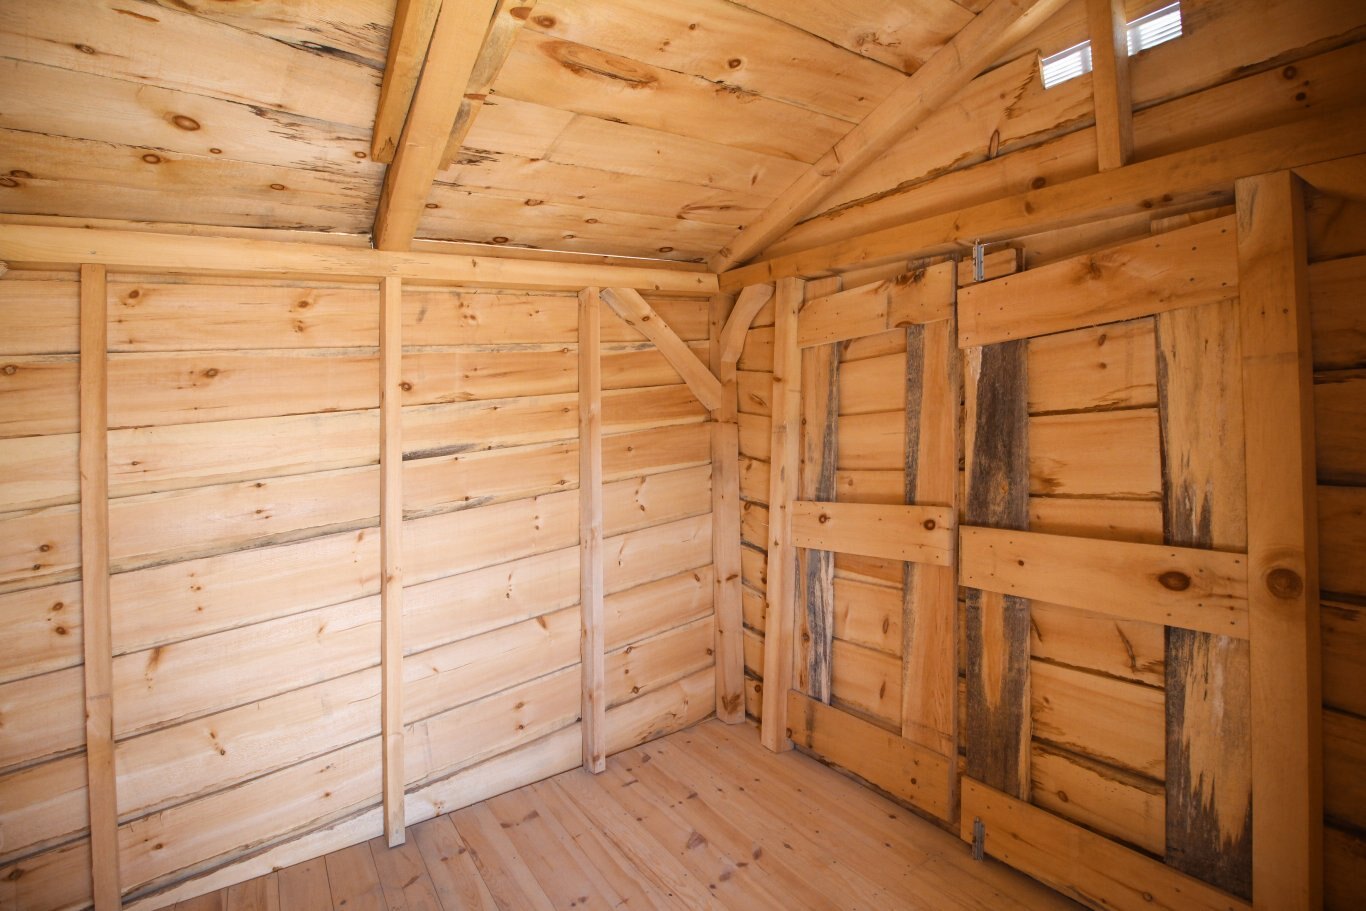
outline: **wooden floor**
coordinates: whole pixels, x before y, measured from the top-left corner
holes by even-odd
[[[993,861],[974,862],[962,842],[811,759],[794,752],[778,755],[763,750],[752,725],[729,726],[713,721],[614,756],[600,777],[576,770],[409,828],[407,844],[391,850],[379,838],[176,906],[181,911],[324,911],[455,911],[461,909],[687,908],[767,909],[1071,909],[1079,906]]]

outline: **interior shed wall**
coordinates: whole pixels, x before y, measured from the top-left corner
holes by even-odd
[[[1356,291],[1364,240],[1358,191],[1310,193],[1308,216],[1315,357],[1323,627],[1326,894],[1329,908],[1357,907],[1366,875],[1366,825],[1354,771],[1363,761],[1362,707],[1353,704],[1366,656],[1360,632],[1363,585],[1355,576],[1362,543],[1359,456],[1366,400],[1354,384],[1362,359],[1356,344],[1365,328]],[[1036,603],[1031,613],[1032,742],[1030,764],[1033,801],[1047,810],[1162,857],[1167,846],[1166,639],[1162,626],[1108,619]],[[1146,318],[1029,341],[1030,530],[1162,544],[1167,531],[1164,414],[1159,379],[1164,353],[1161,319]],[[1361,43],[1354,10],[1343,4],[1266,4],[1265,15],[1283,27],[1250,29],[1247,11],[1228,4],[1185,2],[1186,37],[1133,58],[1139,156],[1150,157],[1360,102]],[[1029,70],[1010,82],[1005,67],[987,75],[829,201],[830,212],[797,226],[768,251],[776,255],[1096,172],[1088,76],[1045,91]],[[747,712],[757,719],[762,711],[774,313],[770,305],[756,318],[738,365]],[[875,668],[895,664],[896,638],[886,636],[900,609],[895,578],[871,579],[847,564],[837,577],[832,701],[884,725],[895,712],[895,681]],[[837,499],[877,498],[876,476],[897,466],[902,402],[895,398],[906,355],[893,343],[873,351],[864,339],[846,351],[840,391],[841,483]],[[1230,212],[1231,196],[1204,199],[1207,214],[1128,216],[1014,240],[1026,268]],[[824,280],[854,287],[918,264],[905,262]],[[869,648],[877,659],[840,662],[839,653]],[[898,502],[895,483],[884,490]]]
[[[372,285],[110,274],[108,283],[111,614],[121,884],[127,896],[141,896],[202,874],[173,893],[182,897],[376,835],[381,831],[379,291]],[[402,342],[403,725],[409,823],[580,764],[580,671],[577,294],[506,292],[404,287]],[[0,446],[7,472],[0,486],[0,608],[7,644],[0,658],[0,830],[0,907],[79,908],[90,900],[82,661],[78,449],[79,281],[72,273],[9,273],[0,282]],[[714,709],[709,430],[705,412],[660,353],[606,309],[602,318],[606,684],[608,744],[613,752],[706,717]],[[705,357],[708,329],[706,300],[652,300],[662,315]]]

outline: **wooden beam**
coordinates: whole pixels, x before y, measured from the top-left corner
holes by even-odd
[[[380,356],[381,381],[380,398],[381,423],[380,450],[381,624],[383,783],[383,801],[386,841],[391,848],[405,841],[405,781],[402,685],[403,681],[403,654],[402,639],[403,595],[402,546],[403,535],[402,450],[402,279],[387,276],[381,283]]]
[[[722,407],[724,399],[721,382],[637,291],[629,288],[609,288],[603,290],[601,296],[617,315],[651,341],[680,375],[693,393],[709,411]]]
[[[899,275],[891,279],[867,284],[810,300],[803,309],[799,331],[799,345],[805,347],[842,341],[879,333],[884,331],[948,319],[953,315],[956,283],[956,264],[950,261]]]
[[[580,293],[578,350],[579,406],[579,512],[582,694],[582,760],[584,769],[596,774],[606,770],[607,737],[606,722],[604,599],[604,541],[601,394],[601,296],[597,288],[587,288]]]
[[[1354,154],[1366,145],[1366,112],[1358,107],[1266,129],[1036,190],[916,220],[730,270],[721,276],[721,289],[728,291],[789,276],[807,277],[927,255],[961,251],[977,240],[993,242],[1123,215],[1149,213],[1160,207],[1202,203],[1225,199],[1237,178],[1285,168],[1298,167]]]
[[[756,315],[774,294],[773,284],[760,284],[747,287],[741,291],[721,333],[719,362],[717,366],[717,375],[724,383],[733,380],[739,358],[742,352],[747,333]]]
[[[96,911],[110,911],[121,907],[112,699],[112,635],[110,614],[107,409],[107,284],[104,266],[83,264],[80,271],[79,449],[82,631],[87,777],[93,899]]]
[[[386,173],[375,221],[374,240],[376,248],[393,251],[407,250],[415,234],[432,184],[441,163],[467,85],[489,27],[496,0],[454,0],[441,6],[423,67],[393,160]]]
[[[1124,911],[1250,911],[1249,904],[1106,837],[1068,821],[1052,813],[967,777],[962,780],[961,838],[973,842],[975,822],[984,826],[984,852],[1068,895],[1093,907]]]
[[[1253,902],[1258,907],[1319,907],[1322,901],[1322,720],[1313,385],[1303,186],[1293,174],[1284,172],[1240,180],[1236,187],[1240,281],[1240,315],[1248,504],[1248,558],[1252,696],[1253,850]]]
[[[1061,0],[994,0],[804,173],[755,219],[745,226],[709,263],[718,273],[753,256],[812,211],[817,204],[842,183],[886,151],[911,128],[920,123],[991,65],[1002,52],[1025,35],[1029,30],[1062,6]]]
[[[0,224],[0,260],[7,260],[11,268],[47,268],[91,263],[129,271],[236,276],[264,275],[335,281],[341,279],[368,282],[391,275],[419,282],[513,289],[565,290],[605,284],[649,290],[705,295],[717,291],[716,277],[709,273],[679,272],[669,269],[425,253],[397,253],[324,244],[291,243],[252,239],[192,236],[99,229]]]
[[[1086,0],[1093,68],[1092,89],[1095,112],[1099,170],[1104,171],[1124,166],[1132,159],[1134,150],[1132,104],[1130,85],[1125,0]]]
[[[1237,295],[1236,234],[1232,215],[1073,257],[993,281],[963,287],[958,294],[959,345],[966,347],[1032,337],[1231,299]]]
[[[441,0],[398,0],[392,27],[372,138],[371,158],[385,164],[392,162],[428,50],[438,13],[441,7]]]
[[[728,378],[723,378],[723,402],[712,414],[711,451],[712,473],[712,544],[715,623],[716,701],[717,718],[727,723],[741,723],[745,720],[743,600],[741,577],[741,509],[739,481],[738,392],[733,363]],[[712,368],[723,377],[723,339],[725,327],[735,319],[733,307],[739,306],[732,295],[715,295],[709,304],[709,354]]]
[[[1242,554],[1211,550],[966,526],[960,529],[962,585],[1081,609],[1119,618],[1205,631],[1247,639],[1247,560]]]
[[[506,61],[517,38],[535,6],[536,0],[499,0],[489,30],[470,77],[442,158],[441,169],[445,169],[459,159],[465,138],[479,113],[490,89]]]
[[[798,314],[804,295],[804,281],[787,278],[777,284],[775,303],[775,327],[770,464],[768,564],[766,598],[768,607],[764,646],[764,668],[761,739],[767,749],[781,752],[793,746],[787,735],[786,713],[793,676],[793,637],[797,585],[795,549],[791,540],[792,508],[798,489],[801,406],[801,350],[797,345]]]
[[[934,506],[817,502],[801,500],[793,503],[792,520],[792,535],[794,546],[937,565],[951,565],[954,548],[955,515],[952,507]]]

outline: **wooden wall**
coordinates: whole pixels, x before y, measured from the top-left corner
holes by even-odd
[[[108,287],[110,589],[119,872],[126,900],[150,908],[376,835],[381,831],[379,292],[374,285],[110,274]],[[407,820],[411,823],[573,766],[580,762],[577,293],[475,292],[413,286],[402,297],[402,696]],[[83,688],[78,472],[78,282],[72,274],[8,273],[0,286],[0,612],[6,646],[0,652],[0,908],[80,908],[91,900]],[[709,432],[705,411],[654,347],[605,310],[602,359],[608,747],[614,752],[707,716],[714,704]],[[708,345],[707,301],[652,299],[661,314],[700,352]]]
[[[1361,305],[1366,291],[1366,207],[1357,188],[1352,199],[1341,195],[1339,187],[1311,194],[1309,210],[1309,284],[1313,337],[1323,646],[1325,857],[1326,907],[1343,911],[1366,904],[1366,794],[1360,773],[1366,764],[1366,593],[1366,427],[1366,312]]]

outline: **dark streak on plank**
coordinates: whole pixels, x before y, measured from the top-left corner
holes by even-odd
[[[1248,641],[1168,626],[1165,632],[1166,746],[1166,863],[1236,895],[1250,899],[1252,868],[1250,733],[1250,662]],[[1245,474],[1242,467],[1243,436],[1237,312],[1233,305],[1211,305],[1160,314],[1157,318],[1157,376],[1161,429],[1165,543],[1188,547],[1238,549],[1246,546]]]
[[[803,352],[802,453],[800,495],[803,500],[834,501],[836,492],[837,439],[840,345],[836,343],[807,349]],[[805,660],[796,667],[798,688],[814,698],[829,704],[832,678],[831,665],[834,609],[834,556],[832,552],[802,549],[798,556],[804,606],[801,617],[800,647]]]
[[[1029,601],[967,588],[967,772],[970,777],[1021,799],[1029,799],[1028,753],[1030,734],[1027,695],[1029,652]],[[966,524],[1020,530],[1028,525],[1027,341],[1017,340],[981,348],[980,374],[975,387],[976,423],[965,514]]]

